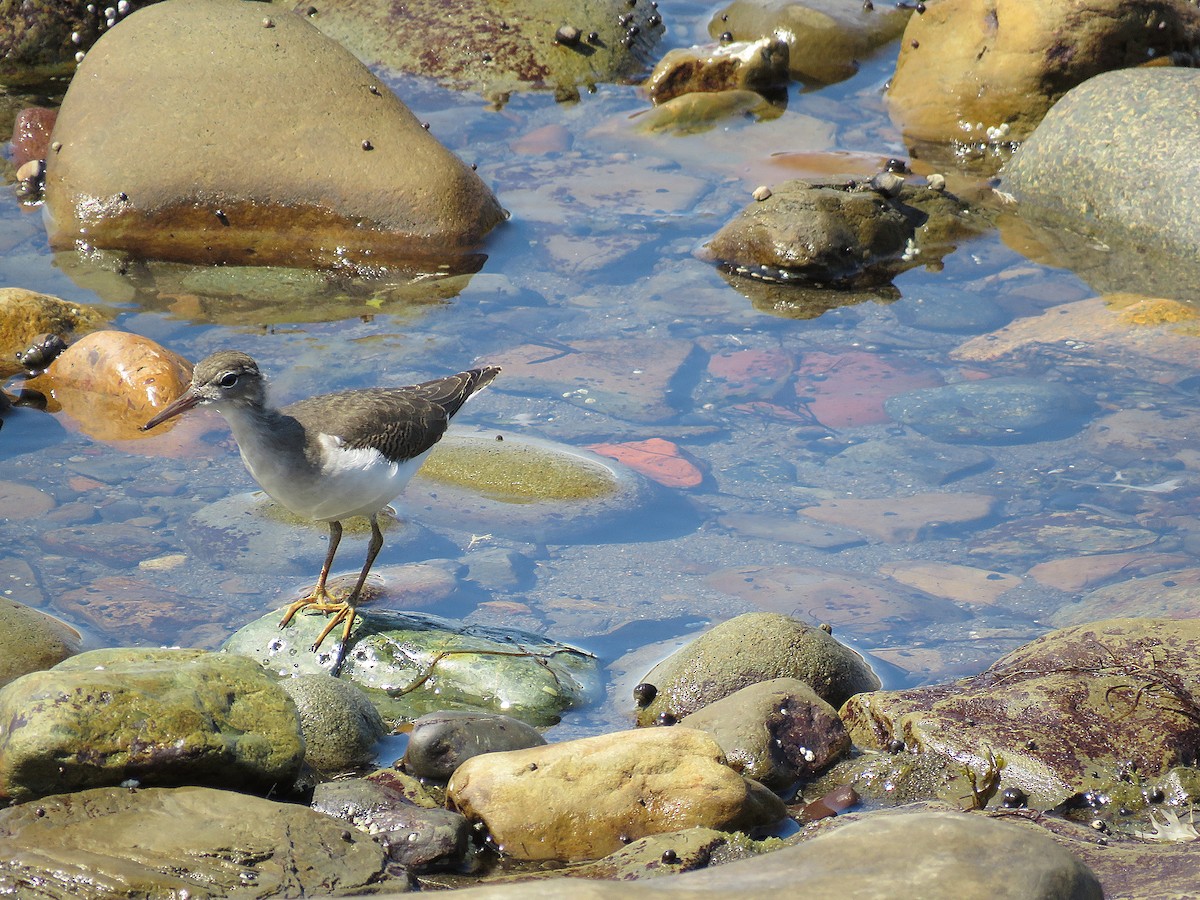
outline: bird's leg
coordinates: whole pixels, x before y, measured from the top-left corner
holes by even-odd
[[[332,599],[326,589],[326,583],[342,534],[342,527],[340,521],[329,521],[329,535],[328,550],[316,585],[310,594],[292,603],[287,609],[284,616],[279,625],[280,629],[285,627],[299,610],[311,606],[320,611],[332,611],[327,607]]]
[[[356,607],[370,570],[383,544],[383,536],[377,520],[377,514],[373,514],[369,517],[372,528],[372,536],[369,543],[365,562],[354,589],[344,602],[329,607],[329,611],[336,611],[336,615],[329,621],[310,649],[315,652],[324,640],[339,623],[345,623],[334,664],[330,671],[333,676],[338,674],[344,661],[352,628],[356,617]]]

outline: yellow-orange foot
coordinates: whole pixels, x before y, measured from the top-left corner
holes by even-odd
[[[278,627],[282,629],[287,626],[296,613],[303,609],[310,609],[315,612],[329,612],[335,610],[344,604],[338,604],[330,594],[322,588],[317,588],[309,595],[293,602],[287,607],[285,614]]]

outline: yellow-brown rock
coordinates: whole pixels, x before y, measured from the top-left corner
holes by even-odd
[[[6,377],[23,370],[15,355],[27,349],[35,337],[43,333],[67,335],[97,327],[105,320],[100,313],[88,307],[22,288],[0,288],[0,377]]]
[[[755,782],[744,778],[727,765],[718,743],[705,732],[679,726],[633,730],[521,750],[483,754],[463,762],[449,781],[447,796],[450,804],[471,819],[483,822],[504,855],[527,860],[581,860],[601,857],[638,838],[698,826],[727,830],[742,830],[779,821],[786,812],[780,799]]]
[[[66,349],[41,377],[30,384],[51,395],[61,409],[88,435],[98,440],[118,440],[142,437],[139,427],[184,391],[191,381],[191,363],[147,338],[135,334],[115,331],[92,332]]]
[[[1031,4],[1022,0],[938,0],[908,20],[888,95],[891,114],[910,142],[993,143],[1026,138],[1053,104],[1071,88],[1102,72],[1166,60],[1175,52],[1194,53],[1200,44],[1200,11],[1190,4],[1142,0],[1052,0]]]
[[[52,137],[61,148],[47,160],[45,207],[51,244],[58,249],[82,245],[183,262],[355,269],[385,266],[478,268],[471,251],[506,214],[476,174],[434,138],[390,90],[343,47],[322,35],[299,14],[233,0],[170,0],[140,9],[104,35],[86,55],[64,99]],[[113,115],[113,97],[120,97],[120,115]]]

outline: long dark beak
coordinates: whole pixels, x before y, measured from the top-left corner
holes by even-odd
[[[142,426],[140,427],[140,431],[148,431],[161,423],[193,408],[202,400],[201,396],[193,387],[189,387],[180,397],[159,412]]]

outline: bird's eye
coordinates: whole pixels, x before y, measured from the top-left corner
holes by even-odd
[[[229,372],[222,375],[218,383],[222,388],[230,388],[236,385],[239,379],[238,373]]]

